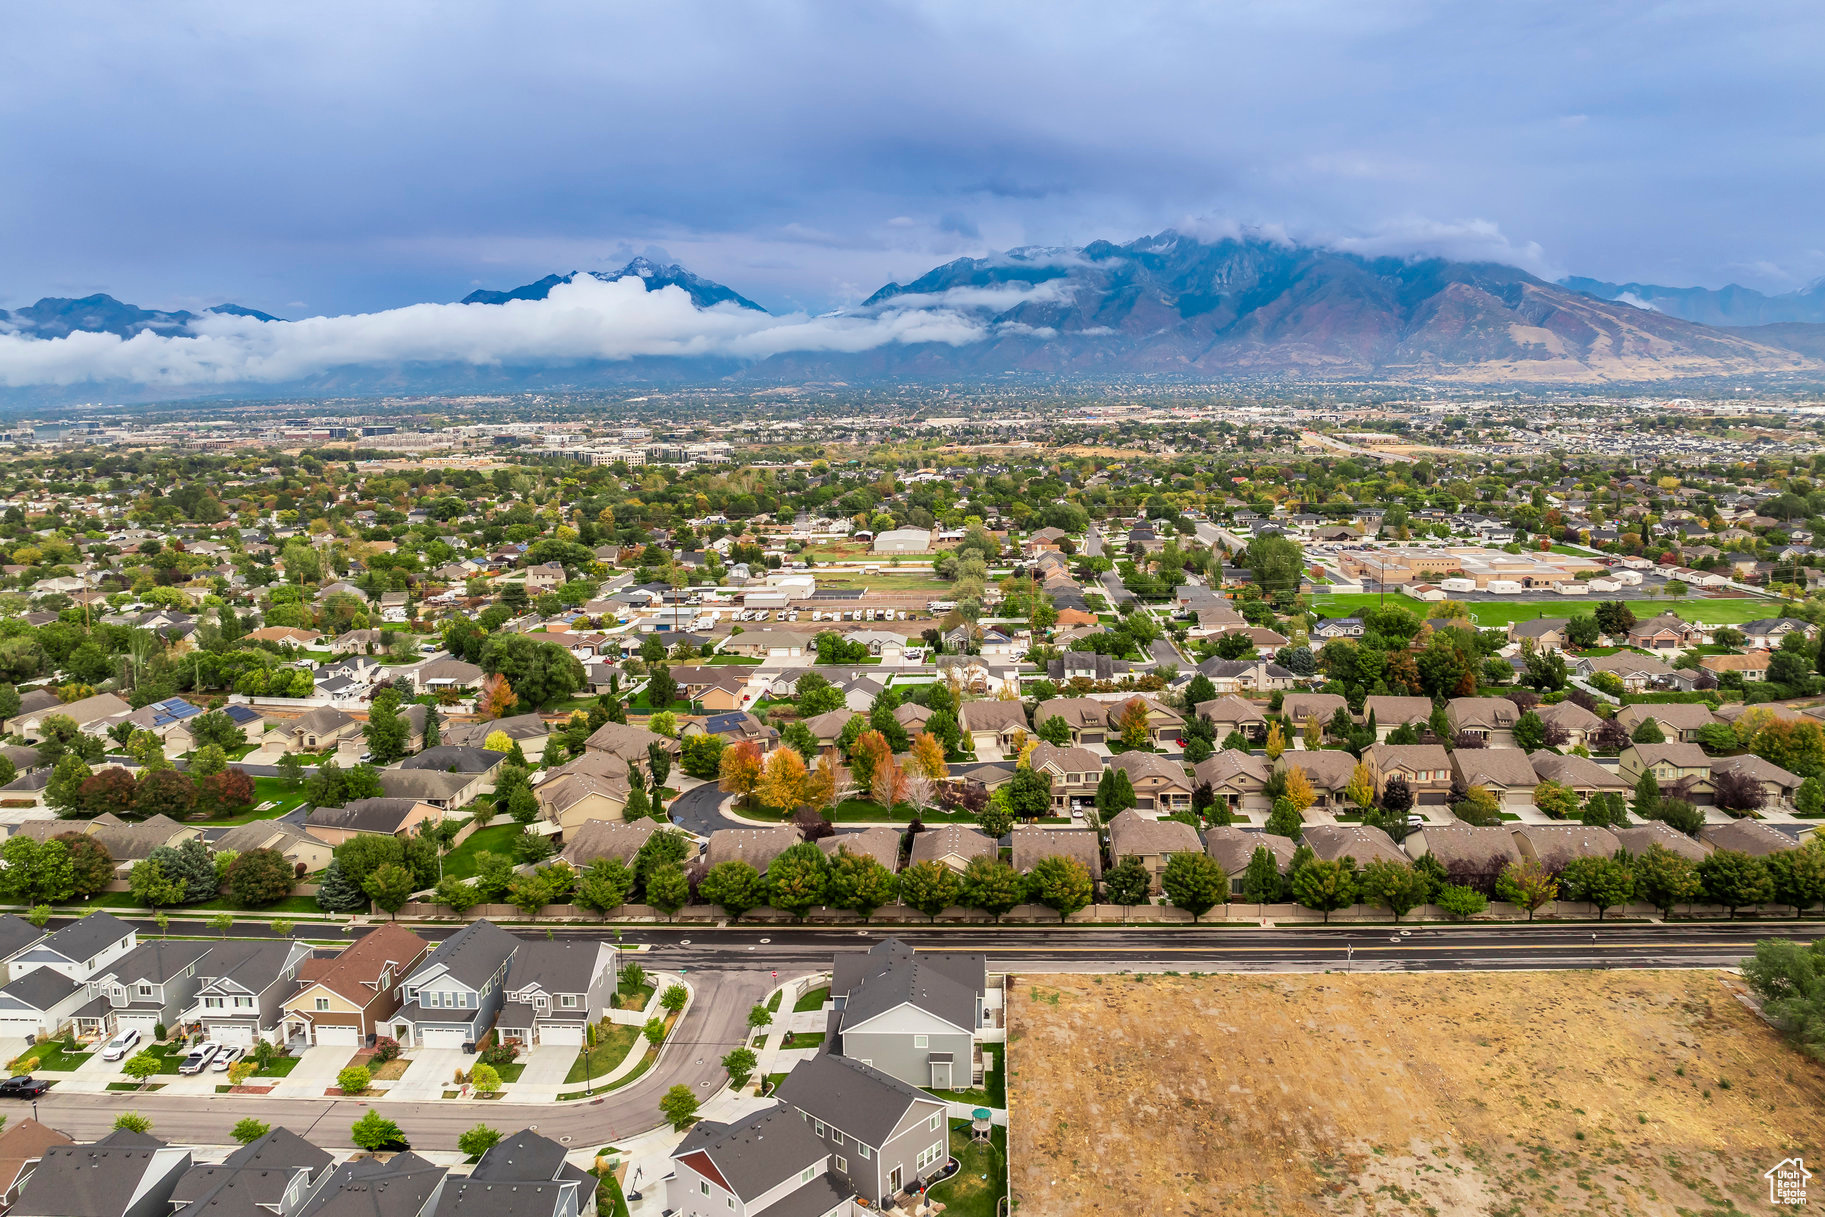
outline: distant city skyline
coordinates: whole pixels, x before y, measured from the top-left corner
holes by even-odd
[[[838,308],[952,258],[1016,246],[1122,241],[1169,227],[1207,236],[1248,226],[1354,250],[1495,259],[1541,274],[1788,291],[1825,274],[1825,145],[1818,139],[1825,12],[1811,5],[1552,4],[1513,8],[1433,3],[1315,3],[1269,5],[895,4],[317,6],[305,12],[218,4],[11,8],[0,21],[0,58],[10,86],[0,98],[0,308],[101,291],[146,307],[197,309],[226,300],[291,317],[375,310],[513,287],[552,272],[615,267],[640,254],[682,264],[779,312]]]

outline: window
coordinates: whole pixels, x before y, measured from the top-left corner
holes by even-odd
[[[223,1000],[218,997],[206,997],[203,1001],[203,1006],[207,1009],[218,1010],[223,1007]]]
[[[808,1182],[814,1178],[816,1174],[816,1166],[804,1168],[801,1172],[800,1178],[801,1182]]]
[[[137,987],[138,996],[143,997],[151,997],[153,990],[152,985],[145,982],[140,982]]]
[[[699,1184],[700,1190],[700,1194],[706,1196],[710,1194],[710,1186],[707,1181],[700,1181]]]
[[[253,1004],[253,999],[249,996],[240,995],[235,997],[234,1004],[237,1009],[251,1008]]]
[[[929,1048],[929,1035],[915,1035],[913,1045],[916,1048]]]
[[[842,1172],[846,1172],[848,1168],[846,1158],[837,1155],[834,1159],[835,1169]]]
[[[871,1157],[872,1149],[864,1144],[858,1142],[856,1147],[857,1153],[859,1158],[865,1161]]]
[[[941,1114],[935,1114],[928,1120],[928,1130],[933,1131],[937,1131],[940,1125]]]
[[[560,1003],[563,1008],[575,1008],[577,1004],[577,999],[575,994],[563,994],[560,999]]]
[[[829,1132],[835,1145],[841,1146],[845,1144],[845,1137],[843,1133],[833,1127]]]
[[[330,1008],[330,999],[326,997],[319,997],[315,999],[315,1010],[321,1012],[327,1012]]]
[[[826,1134],[826,1125],[820,1120],[813,1119],[814,1131],[817,1135],[822,1136]]]

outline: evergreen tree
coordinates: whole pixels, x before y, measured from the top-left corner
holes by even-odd
[[[1272,850],[1265,846],[1257,846],[1251,856],[1243,877],[1243,894],[1246,899],[1259,905],[1279,901],[1283,894],[1283,881],[1279,870],[1278,861]]]
[[[338,862],[333,857],[320,877],[316,899],[320,908],[327,912],[349,912],[367,908],[370,902],[366,892],[345,874]]]

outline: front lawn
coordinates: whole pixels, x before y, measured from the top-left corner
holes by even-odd
[[[830,998],[830,986],[826,985],[819,988],[811,990],[798,999],[794,1007],[794,1012],[803,1012],[819,1010]]]
[[[444,875],[462,879],[472,878],[476,872],[478,855],[484,851],[511,858],[513,841],[521,832],[521,826],[511,820],[498,824],[492,824],[475,831],[444,858]]]
[[[302,790],[291,790],[282,778],[256,775],[253,779],[255,790],[253,808],[240,814],[195,822],[212,826],[226,826],[243,824],[258,820],[279,818],[300,807],[305,802]]]
[[[630,1050],[638,1044],[644,1044],[640,1025],[612,1024],[605,1030],[597,1026],[595,1045],[586,1051],[580,1051],[565,1079],[566,1084],[583,1083],[592,1078],[599,1079],[611,1072],[625,1060]]]
[[[800,1049],[820,1046],[826,1038],[826,1033],[787,1032],[781,1048]]]
[[[951,1156],[960,1164],[956,1175],[930,1188],[929,1198],[945,1205],[946,1217],[996,1217],[1000,1203],[1007,1193],[1006,1129],[999,1126],[994,1127],[988,1142],[975,1141],[971,1134],[971,1121],[954,1119],[951,1123],[949,1150]]]
[[[78,1068],[92,1056],[92,1052],[66,1052],[61,1042],[39,1044],[29,1048],[8,1064],[8,1069],[19,1070],[27,1060],[37,1060],[37,1070],[48,1071],[73,1071]]]

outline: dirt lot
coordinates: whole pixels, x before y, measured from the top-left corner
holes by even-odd
[[[1789,1155],[1820,1157],[1819,1116],[1825,1109],[1825,1070],[1790,1049],[1735,998],[1720,972],[1614,972],[1158,977],[1031,976],[1010,983],[1010,1178],[1020,1217],[1100,1217],[1107,1214],[1482,1214],[1717,1215],[1771,1211],[1761,1173]],[[1824,1187],[1805,1211],[1825,1210]]]

